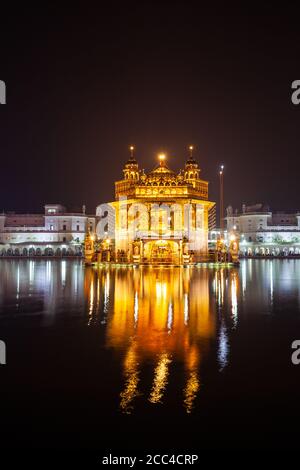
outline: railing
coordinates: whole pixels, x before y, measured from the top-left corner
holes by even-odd
[[[152,230],[148,230],[150,231],[136,231],[135,236],[137,237],[135,238],[148,239],[164,238],[171,239],[181,239],[186,236],[187,236],[187,232],[181,230],[177,231],[170,231],[156,230],[158,231]]]

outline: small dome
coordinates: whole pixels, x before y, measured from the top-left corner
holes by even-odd
[[[126,163],[126,167],[128,165],[136,165],[138,164],[135,158],[134,157],[130,157]]]
[[[198,165],[196,161],[193,157],[188,157],[190,158],[186,161],[186,165],[195,165],[199,166]]]
[[[135,158],[133,157],[131,157],[127,160],[126,165],[137,165],[137,162]]]

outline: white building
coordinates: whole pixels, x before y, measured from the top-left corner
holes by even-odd
[[[6,213],[0,214],[0,256],[48,256],[81,255],[82,251],[82,244],[84,240],[87,229],[90,228],[94,233],[95,227],[95,216],[89,216],[85,214],[84,207],[82,213],[68,213],[63,205],[56,204],[45,206],[45,210],[44,214],[24,214]]]
[[[231,206],[227,208],[227,215],[226,219],[228,232],[235,231],[240,235],[240,249],[241,255],[250,256],[256,255],[261,256],[291,256],[300,255],[300,213],[271,212],[270,209],[262,204],[257,204],[253,206],[242,205],[242,212],[234,211]]]

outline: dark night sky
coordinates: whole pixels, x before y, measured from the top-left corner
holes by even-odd
[[[135,144],[140,165],[148,170],[155,165],[157,151],[167,151],[169,165],[178,170],[187,156],[186,146],[192,142],[196,147],[195,155],[202,169],[202,176],[210,181],[210,199],[218,201],[218,164],[225,163],[225,202],[238,206],[243,202],[267,202],[275,209],[300,209],[299,186],[300,161],[300,107],[291,104],[291,82],[300,78],[300,18],[293,10],[290,17],[281,14],[269,16],[267,7],[259,16],[245,12],[236,15],[208,12],[182,2],[175,2],[161,6],[148,2],[138,6],[126,2],[126,10],[118,7],[88,11],[73,8],[68,11],[47,9],[6,14],[1,18],[0,47],[0,78],[7,84],[7,106],[0,106],[0,152],[1,164],[0,209],[22,211],[39,211],[45,203],[63,203],[71,210],[86,204],[89,212],[94,211],[96,204],[113,199],[113,182],[121,176],[123,165],[128,157],[128,145]]]

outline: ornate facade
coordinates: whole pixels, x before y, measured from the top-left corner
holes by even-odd
[[[123,179],[115,183],[115,202],[111,203],[115,211],[115,232],[114,255],[116,262],[127,262],[151,264],[182,264],[207,260],[208,247],[208,215],[215,203],[208,201],[208,182],[201,178],[201,171],[192,154],[192,148],[189,149],[191,153],[183,169],[176,173],[167,166],[165,155],[160,155],[158,165],[148,173],[140,169],[137,161],[133,155],[133,151],[123,170]]]

